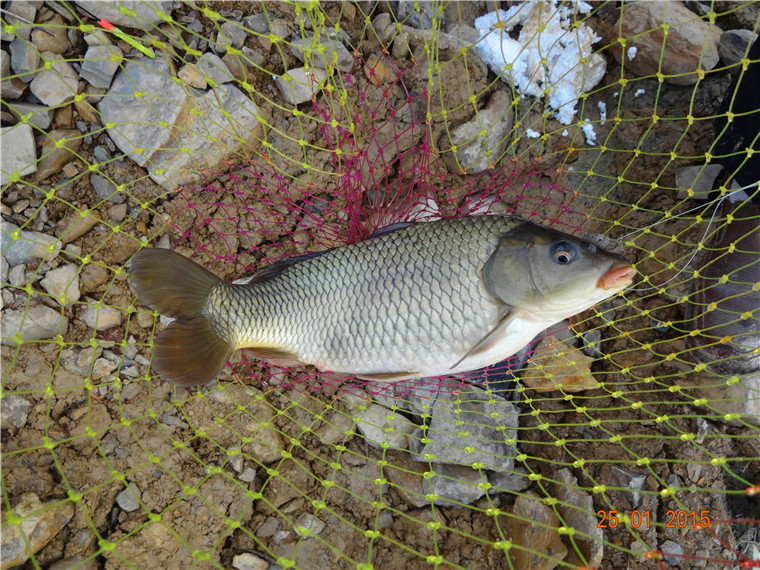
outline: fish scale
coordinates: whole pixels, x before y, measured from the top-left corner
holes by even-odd
[[[577,238],[515,217],[503,216],[475,216],[424,223],[404,223],[384,228],[365,241],[299,257],[281,260],[260,271],[247,285],[231,285],[183,256],[169,250],[143,249],[134,256],[131,265],[132,283],[143,303],[176,319],[155,339],[152,366],[165,377],[187,387],[213,380],[235,348],[247,348],[250,356],[283,366],[314,364],[317,368],[387,382],[473,370],[493,364],[519,351],[541,331],[624,289],[636,272],[622,257],[602,251]]]
[[[339,248],[289,267],[276,280],[240,287],[224,286],[224,293],[219,299],[219,309],[208,313],[228,338],[234,338],[237,346],[268,346],[281,348],[321,367],[333,370],[361,370],[369,374],[409,370],[420,366],[420,362],[438,361],[444,356],[453,363],[497,322],[499,305],[482,287],[479,271],[494,249],[499,235],[515,226],[514,219],[497,217],[448,219],[439,225],[415,224],[402,230],[374,238],[351,248]],[[222,309],[226,302],[235,305],[235,312]],[[371,358],[369,354],[383,354],[382,358]],[[448,263],[434,263],[437,258]],[[451,242],[458,243],[453,252]]]

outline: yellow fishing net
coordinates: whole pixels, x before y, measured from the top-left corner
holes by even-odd
[[[2,4],[2,568],[542,568],[747,568],[760,566],[760,330],[759,195],[756,187],[760,58],[751,48],[760,24],[756,2],[222,2],[13,2]],[[483,371],[391,385],[372,384],[311,369],[268,366],[238,351],[211,386],[180,390],[151,370],[152,343],[168,321],[141,303],[129,283],[129,258],[142,247],[171,247],[229,281],[245,278],[278,259],[360,240],[390,222],[489,213],[517,214],[622,253],[639,272],[632,288],[549,330],[514,358]]]

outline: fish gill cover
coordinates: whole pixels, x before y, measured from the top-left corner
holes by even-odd
[[[59,561],[81,568],[369,568],[373,567],[574,568],[756,567],[759,563],[760,397],[757,204],[758,54],[751,47],[760,22],[755,2],[507,3],[495,12],[488,2],[224,3],[43,3],[12,1],[2,5],[2,566],[48,567]],[[228,281],[243,280],[277,260],[359,241],[388,224],[488,213],[514,214],[620,252],[639,272],[633,287],[541,335],[523,352],[484,371],[379,385],[303,367],[279,368],[237,351],[213,385],[188,391],[176,388],[150,369],[153,342],[168,320],[139,302],[129,283],[129,259],[143,247],[171,247]]]

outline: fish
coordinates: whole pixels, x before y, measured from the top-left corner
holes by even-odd
[[[317,369],[376,382],[391,382],[471,371],[499,362],[522,349],[539,333],[554,324],[579,313],[629,286],[637,272],[627,260],[571,235],[512,216],[483,215],[422,222],[401,222],[379,229],[366,240],[292,258],[285,258],[259,271],[245,286],[228,283],[193,261],[169,249],[143,248],[133,256],[130,267],[131,283],[139,299],[150,308],[175,319],[154,340],[152,367],[159,375],[185,388],[213,381],[235,350],[243,349],[254,358],[283,367],[314,365]]]

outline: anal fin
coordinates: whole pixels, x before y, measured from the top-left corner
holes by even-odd
[[[254,358],[255,358],[277,366],[288,367],[298,366],[303,364],[296,355],[286,350],[275,347],[246,347],[242,350]]]
[[[396,382],[418,377],[420,373],[416,372],[401,371],[401,372],[378,373],[370,374],[356,374],[357,378],[370,381],[379,382]]]

